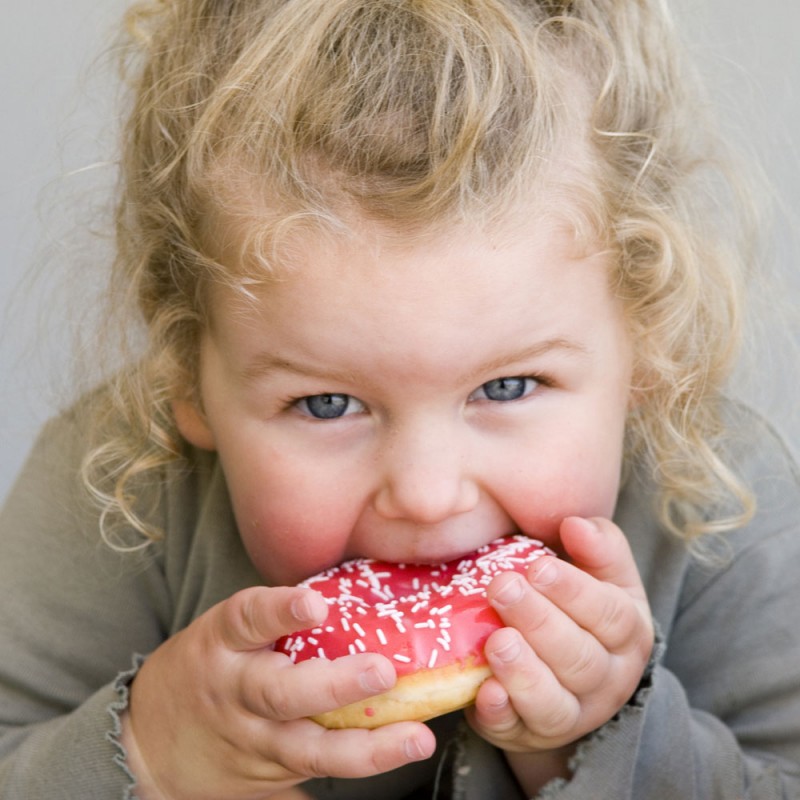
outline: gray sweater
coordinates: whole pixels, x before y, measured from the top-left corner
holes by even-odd
[[[136,796],[117,737],[118,715],[127,702],[127,688],[143,656],[208,608],[239,589],[261,582],[240,544],[220,468],[211,453],[189,452],[190,466],[166,476],[156,503],[155,520],[167,533],[164,541],[139,552],[118,553],[100,542],[97,514],[85,500],[76,475],[86,441],[81,413],[70,412],[46,426],[0,516],[0,796],[5,800],[108,800]],[[662,531],[651,510],[652,492],[645,478],[634,473],[620,495],[616,520],[630,539],[659,630],[659,641],[641,688],[617,716],[580,743],[571,780],[551,782],[539,796],[548,800],[683,800],[719,798],[800,798],[800,484],[796,468],[768,426],[749,416],[736,423],[751,439],[742,443],[740,467],[759,493],[759,512],[752,524],[714,543],[715,566],[692,559],[683,544]],[[474,735],[456,713],[431,722],[440,743],[434,758],[370,780],[312,780],[303,787],[319,798],[451,797],[469,800],[522,797],[500,753]]]

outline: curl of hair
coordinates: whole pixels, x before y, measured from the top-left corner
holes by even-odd
[[[115,318],[141,322],[146,346],[134,365],[118,374],[106,398],[106,420],[125,420],[98,426],[105,438],[86,460],[85,480],[102,506],[108,533],[116,520],[151,538],[157,535],[136,507],[136,486],[181,458],[182,446],[169,408],[172,398],[197,398],[198,342],[209,321],[208,290],[218,283],[246,292],[249,283],[265,280],[279,258],[280,237],[288,225],[338,226],[347,207],[389,223],[428,230],[459,220],[492,221],[540,191],[560,194],[578,235],[598,239],[615,254],[611,283],[624,304],[636,349],[635,406],[630,416],[628,448],[645,459],[659,478],[661,519],[667,528],[689,539],[740,525],[752,510],[750,496],[721,456],[721,396],[735,356],[741,325],[741,293],[750,253],[741,234],[747,205],[719,156],[691,75],[686,72],[671,22],[662,0],[293,0],[151,0],[135,4],[126,17],[124,74],[132,92],[124,136],[111,307]],[[222,263],[206,240],[211,211],[240,221],[241,257],[236,268]],[[580,155],[568,170],[563,167],[576,142]]]

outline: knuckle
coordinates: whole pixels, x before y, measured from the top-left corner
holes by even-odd
[[[559,704],[543,714],[539,720],[538,729],[540,734],[548,738],[553,739],[561,738],[569,734],[576,726],[579,716],[579,709],[572,703],[565,702]]]
[[[512,714],[493,721],[486,729],[502,740],[509,741],[515,740],[522,736],[526,730],[525,726],[519,716]]]
[[[322,778],[328,776],[329,771],[325,766],[320,751],[315,748],[305,750],[301,758],[301,762],[300,766],[302,774],[310,778]]]
[[[547,630],[553,621],[555,614],[554,608],[549,605],[543,605],[539,608],[527,619],[523,633],[523,637],[528,640]]]
[[[332,682],[324,693],[324,695],[329,701],[325,704],[332,708],[339,708],[353,702],[354,698],[350,696],[352,693],[344,682],[338,681]]]
[[[619,593],[615,592],[606,598],[600,610],[598,628],[605,635],[613,634],[627,636],[630,632],[634,619],[630,604],[625,602],[628,596],[620,597]]]
[[[259,623],[258,605],[256,601],[256,596],[252,593],[247,593],[243,599],[241,606],[240,618],[242,630],[248,640],[254,642],[259,641],[262,636]]]
[[[280,721],[292,720],[296,715],[293,710],[295,705],[292,695],[284,681],[277,680],[273,682],[269,687],[265,687],[261,694],[260,702],[260,706],[264,715],[269,719]]]
[[[598,651],[593,639],[588,636],[583,636],[581,642],[580,647],[576,656],[568,668],[565,678],[570,682],[574,682],[582,684],[592,683],[596,680],[595,675],[599,672],[598,667],[602,658],[598,659]]]
[[[359,770],[360,777],[365,777],[382,773],[394,766],[394,759],[390,758],[381,748],[375,748],[370,750],[367,758]]]
[[[259,641],[260,637],[257,608],[257,595],[251,590],[243,590],[231,596],[224,607],[223,622],[229,629],[237,632],[242,639],[251,642]]]
[[[287,769],[296,774],[308,778],[326,777],[329,773],[325,766],[322,749],[318,745],[318,741],[308,742],[303,748],[298,748],[296,741],[290,740],[286,741],[279,741],[276,745],[276,752],[274,756],[277,762],[286,765]]]

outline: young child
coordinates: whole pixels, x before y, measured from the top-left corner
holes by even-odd
[[[658,0],[151,0],[129,11],[133,100],[124,143],[111,316],[141,325],[142,352],[127,367],[45,429],[3,511],[0,538],[0,794],[5,798],[236,800],[262,798],[681,798],[800,797],[800,581],[800,481],[790,458],[769,426],[722,394],[736,356],[748,252],[725,211],[734,197],[681,63],[665,5]],[[295,583],[349,557],[439,563],[513,532],[540,538],[563,557],[538,560],[526,578],[498,575],[488,595],[505,624],[485,645],[491,672],[471,709],[430,721],[363,730],[326,731],[307,717],[382,692],[396,680],[390,660],[376,653],[295,665],[269,647],[280,635],[324,622],[325,602]]]

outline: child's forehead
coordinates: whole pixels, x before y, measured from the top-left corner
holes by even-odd
[[[531,204],[519,207],[502,216],[445,219],[414,226],[377,219],[353,210],[339,214],[317,214],[309,213],[232,216],[220,210],[209,214],[206,239],[212,256],[234,279],[252,287],[285,279],[311,267],[320,266],[349,252],[365,255],[380,265],[382,255],[392,256],[385,261],[395,265],[407,263],[412,269],[406,277],[413,278],[413,266],[420,252],[446,252],[466,241],[480,242],[489,248],[506,249],[521,241],[530,241],[544,233],[556,235],[560,249],[568,250],[571,257],[580,258],[607,249],[607,244],[584,224],[568,205]]]
[[[284,318],[295,319],[293,309],[307,309],[312,306],[338,320],[331,328],[338,328],[343,320],[372,319],[380,308],[389,316],[416,308],[420,319],[440,319],[447,309],[469,308],[473,310],[453,323],[455,329],[481,318],[481,309],[488,302],[499,309],[505,303],[513,305],[523,297],[552,297],[546,313],[555,310],[564,291],[569,293],[571,269],[562,274],[555,266],[579,262],[609,264],[606,251],[596,240],[589,246],[577,238],[571,224],[555,215],[527,219],[520,215],[499,225],[481,229],[463,222],[406,236],[384,224],[366,219],[344,231],[297,229],[287,236],[271,262],[260,267],[254,258],[244,266],[233,261],[223,265],[230,270],[228,280],[214,282],[207,297],[208,331],[226,331],[233,322],[244,331],[257,330],[279,310]],[[229,249],[229,257],[237,259],[243,250]],[[335,317],[344,302],[350,313]]]

